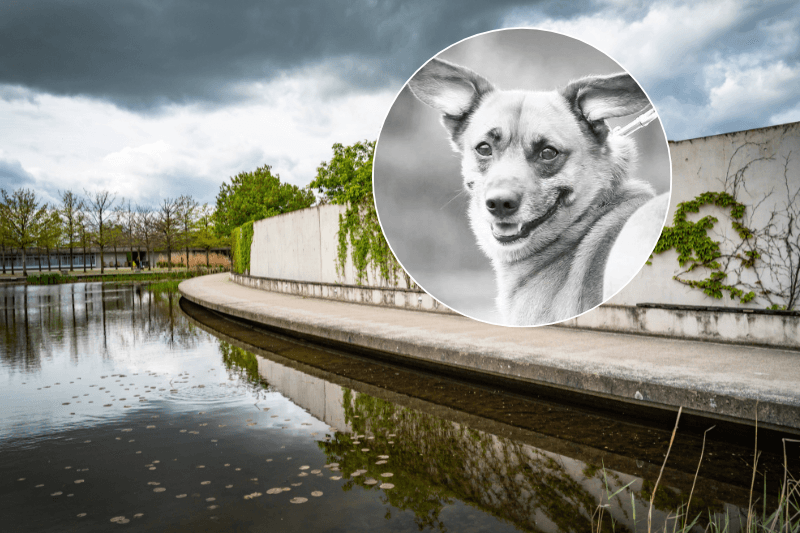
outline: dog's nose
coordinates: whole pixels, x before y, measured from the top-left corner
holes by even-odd
[[[486,206],[489,212],[496,217],[504,217],[513,215],[519,208],[521,201],[521,195],[513,191],[506,189],[492,189],[486,193]]]

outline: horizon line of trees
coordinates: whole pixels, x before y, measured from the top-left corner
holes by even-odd
[[[89,192],[79,195],[70,190],[59,192],[59,202],[54,204],[42,203],[31,189],[20,188],[10,192],[0,188],[0,262],[4,275],[8,270],[15,271],[14,259],[15,253],[21,254],[23,276],[28,274],[27,255],[36,249],[41,271],[43,252],[47,259],[46,269],[50,270],[55,266],[61,271],[63,249],[68,251],[67,267],[73,270],[74,258],[82,256],[83,270],[87,270],[87,255],[92,248],[99,249],[101,274],[105,269],[105,253],[114,251],[114,264],[118,269],[117,250],[122,249],[131,252],[130,260],[126,262],[132,267],[134,262],[141,265],[143,251],[148,259],[148,268],[152,269],[152,251],[167,251],[169,270],[172,266],[172,251],[185,250],[187,267],[190,249],[200,249],[206,251],[206,263],[212,249],[229,247],[228,239],[215,230],[214,210],[206,204],[201,205],[189,195],[163,199],[157,207],[141,206],[123,198],[117,201],[116,194],[106,190]],[[52,250],[58,257],[56,265],[50,261]],[[10,266],[5,263],[9,252],[12,259]]]
[[[315,188],[321,195],[320,202],[345,203],[352,202],[361,208],[365,198],[371,199],[371,161],[375,142],[362,141],[350,147],[334,144],[334,158],[329,162],[322,162],[315,178],[305,188],[283,182],[270,165],[263,165],[251,172],[241,172],[221,184],[214,206],[201,205],[189,195],[164,199],[155,207],[141,206],[123,198],[117,201],[116,194],[108,190],[86,191],[81,196],[69,190],[59,192],[59,201],[53,204],[42,203],[31,189],[22,188],[9,192],[0,188],[0,262],[3,274],[7,273],[6,256],[10,252],[13,260],[15,252],[21,253],[23,274],[27,275],[27,253],[37,249],[40,269],[43,250],[48,259],[47,269],[51,270],[50,251],[69,250],[68,265],[72,270],[75,255],[82,255],[84,272],[87,268],[87,249],[99,249],[101,274],[105,268],[104,254],[113,248],[115,261],[118,248],[137,252],[131,259],[141,265],[141,251],[150,259],[153,251],[166,251],[170,269],[173,251],[183,249],[189,266],[189,249],[205,249],[207,261],[211,249],[230,247],[232,232],[243,224],[312,206],[316,203]],[[62,255],[58,253],[57,267],[60,271]],[[357,163],[350,152],[355,150],[359,155]],[[15,266],[12,260],[10,268],[13,274]],[[365,166],[361,156],[369,160]]]

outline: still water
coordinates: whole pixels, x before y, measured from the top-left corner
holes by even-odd
[[[73,284],[47,287],[0,286],[0,405],[0,529],[10,531],[108,531],[119,528],[140,531],[519,531],[588,532],[602,513],[605,530],[628,531],[645,529],[650,497],[672,431],[611,419],[337,352],[237,325],[184,301],[171,290],[151,290],[141,285]],[[654,523],[663,525],[696,484],[691,507],[737,517],[747,503],[752,450],[710,440],[706,445],[702,474],[694,480],[703,440],[696,434],[677,437],[655,499]],[[759,467],[778,480],[779,457],[764,453]]]

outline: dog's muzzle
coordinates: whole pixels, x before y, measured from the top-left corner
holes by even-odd
[[[503,244],[508,244],[527,237],[533,230],[551,218],[561,205],[565,203],[572,191],[568,188],[562,188],[553,204],[544,214],[531,221],[524,223],[516,223],[496,222],[492,223],[492,234],[497,241]],[[487,208],[493,215],[496,214],[488,207],[489,201],[487,197]],[[512,214],[519,208],[519,202],[513,210]],[[495,215],[499,217],[509,215]],[[496,211],[504,211],[501,209],[496,209]],[[505,208],[505,212],[510,211]]]

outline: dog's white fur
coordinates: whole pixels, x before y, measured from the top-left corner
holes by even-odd
[[[506,325],[536,325],[566,320],[602,303],[604,270],[609,252],[619,232],[633,212],[655,195],[650,185],[630,177],[636,153],[632,139],[612,134],[605,119],[637,113],[650,102],[630,75],[593,76],[576,80],[559,91],[503,91],[467,68],[434,58],[409,81],[410,90],[423,102],[440,112],[454,149],[461,154],[464,183],[469,195],[469,221],[478,243],[494,264],[499,291],[497,303]]]

